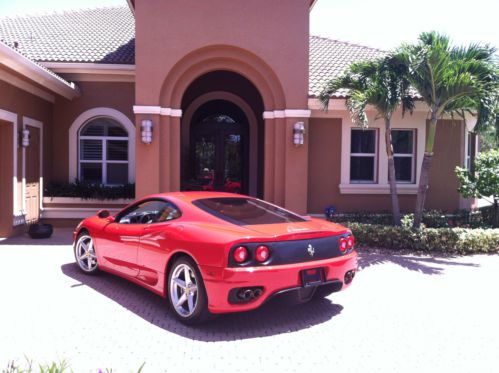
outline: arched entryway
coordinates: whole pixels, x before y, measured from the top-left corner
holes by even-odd
[[[236,73],[225,71],[217,71],[200,76],[189,86],[184,95],[182,107],[184,113],[181,126],[181,190],[212,190],[241,193],[257,196],[263,196],[263,119],[255,114],[263,111],[263,103],[258,91],[247,79]]]

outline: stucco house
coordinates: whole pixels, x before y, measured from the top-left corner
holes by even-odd
[[[24,222],[42,219],[58,224],[70,225],[100,207],[119,208],[125,201],[82,201],[72,198],[43,198],[43,185],[50,182],[71,182],[76,179],[110,185],[136,183],[136,198],[154,192],[194,189],[240,191],[303,213],[322,213],[326,206],[333,205],[340,211],[373,211],[390,210],[389,190],[383,124],[370,113],[371,127],[363,132],[353,125],[345,106],[345,95],[340,92],[332,99],[328,112],[320,107],[317,96],[326,81],[342,73],[351,62],[381,56],[383,51],[354,44],[309,35],[309,13],[314,0],[216,0],[212,1],[130,0],[128,6],[78,10],[42,15],[0,18],[0,236],[7,236],[22,230]],[[471,202],[459,196],[453,170],[456,165],[465,165],[474,152],[476,140],[469,132],[473,123],[447,120],[438,129],[426,207],[451,211],[468,206]],[[396,114],[393,121],[397,170],[401,207],[405,212],[413,209],[424,147],[428,109],[419,102],[413,115]]]

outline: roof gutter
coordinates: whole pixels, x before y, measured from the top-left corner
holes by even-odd
[[[32,81],[37,83],[47,89],[68,99],[72,99],[81,95],[78,88],[74,83],[70,83],[46,70],[42,67],[24,56],[15,50],[1,42],[0,44],[0,55],[2,56],[1,63],[7,67],[28,78]]]

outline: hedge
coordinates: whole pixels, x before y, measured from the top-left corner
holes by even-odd
[[[423,223],[426,227],[437,228],[455,227],[472,228],[490,228],[493,224],[493,206],[487,206],[474,210],[458,210],[453,213],[448,213],[437,210],[433,210],[425,211],[423,215]],[[330,216],[329,220],[339,223],[353,222],[366,224],[393,225],[393,218],[390,212],[373,213],[371,212],[353,212],[351,213],[336,213]],[[404,218],[413,219],[413,214],[404,215]]]
[[[457,228],[429,228],[415,229],[404,227],[400,227],[380,225],[355,223],[345,223],[343,224],[351,229],[358,245],[376,248],[382,248],[394,250],[403,250],[433,252],[440,252],[466,254],[483,253],[499,253],[499,229],[479,229]]]
[[[48,197],[75,197],[85,199],[115,200],[116,199],[130,199],[135,197],[135,184],[128,184],[117,186],[109,186],[80,182],[76,181],[75,183],[60,183],[54,182],[47,185],[44,190],[44,195]]]

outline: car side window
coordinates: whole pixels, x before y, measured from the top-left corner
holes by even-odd
[[[121,224],[149,224],[168,221],[178,218],[181,214],[179,209],[169,201],[161,200],[149,200],[133,206],[127,210],[120,216],[118,216],[117,222]]]

